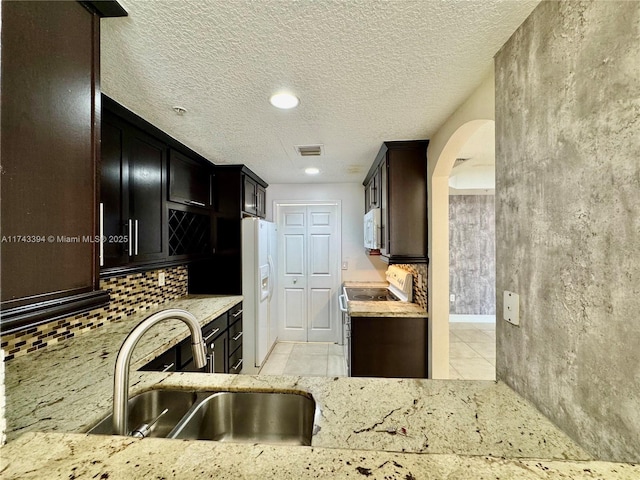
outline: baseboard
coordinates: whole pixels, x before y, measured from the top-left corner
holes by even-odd
[[[452,323],[460,322],[471,323],[495,323],[496,319],[496,315],[480,315],[458,314],[449,314],[449,322]]]

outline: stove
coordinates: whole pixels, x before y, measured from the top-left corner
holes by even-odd
[[[344,293],[347,301],[397,301],[412,302],[412,274],[396,266],[390,266],[386,273],[386,277],[389,284],[387,288],[381,287],[368,288],[366,287],[344,287]]]
[[[345,293],[348,301],[399,301],[399,298],[389,291],[388,288],[345,288]]]

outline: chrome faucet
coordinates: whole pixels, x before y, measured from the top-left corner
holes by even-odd
[[[128,435],[128,404],[129,368],[133,350],[144,333],[157,323],[167,319],[175,319],[183,321],[189,327],[192,339],[191,343],[193,352],[194,363],[197,368],[203,368],[206,364],[206,355],[201,328],[196,318],[186,310],[178,309],[167,309],[150,315],[131,331],[123,343],[118,353],[115,366],[114,379],[113,416],[113,433],[119,435]]]

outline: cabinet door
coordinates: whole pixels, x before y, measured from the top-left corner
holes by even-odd
[[[249,176],[243,175],[243,211],[255,215],[257,214],[257,207],[256,203],[257,195],[257,185]]]
[[[133,240],[130,252],[135,263],[164,259],[168,253],[164,232],[166,225],[164,206],[164,188],[165,145],[137,129],[132,127],[128,136],[126,149],[128,153],[129,175],[129,207],[130,217],[128,226],[131,230]]]
[[[213,373],[228,373],[228,333],[225,332],[214,340],[215,341],[207,343],[207,361],[210,362],[213,358]],[[211,365],[209,364],[205,367],[205,371],[211,372]]]
[[[260,218],[265,218],[266,214],[266,192],[265,188],[258,184],[256,187],[256,200],[257,198],[256,212],[257,216],[262,217]]]
[[[351,376],[397,378],[427,378],[428,347],[427,336],[427,320],[423,318],[403,318],[400,323],[397,318],[389,317],[351,317],[351,340],[350,344],[351,362]]]
[[[127,264],[129,260],[128,246],[129,242],[127,227],[129,215],[127,185],[128,187],[128,167],[123,157],[124,131],[123,125],[110,115],[104,114],[102,121],[101,164],[101,202],[103,210],[103,235],[105,239],[103,246],[103,268],[122,266]]]
[[[99,70],[99,19],[77,2],[3,2],[1,38],[2,52],[1,89],[2,93],[1,126],[2,187],[1,192],[2,214],[0,218],[2,235],[8,238],[0,250],[2,316],[1,321],[3,333],[51,318],[69,315],[105,304],[109,296],[99,293],[98,274],[98,243],[93,240],[98,233],[97,176],[97,155],[100,119],[95,107],[96,80]]]
[[[379,168],[380,202],[380,251],[382,255],[387,255],[389,251],[388,246],[389,242],[388,217],[388,161],[384,160]]]
[[[210,181],[208,168],[192,160],[172,149],[170,155],[169,200],[189,205],[208,208],[210,204]]]

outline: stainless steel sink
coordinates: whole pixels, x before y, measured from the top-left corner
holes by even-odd
[[[311,445],[316,405],[312,398],[297,393],[222,392],[210,395],[192,409],[169,436],[173,438],[223,441],[234,442],[269,443],[293,445]]]
[[[162,389],[144,392],[129,399],[128,424],[132,431],[146,424],[150,424],[157,419],[147,436],[154,437],[166,437],[196,402],[199,395],[195,392]],[[112,415],[109,415],[87,432],[91,434],[102,434],[109,435],[113,434]],[[163,416],[159,415],[166,409],[168,410]]]

